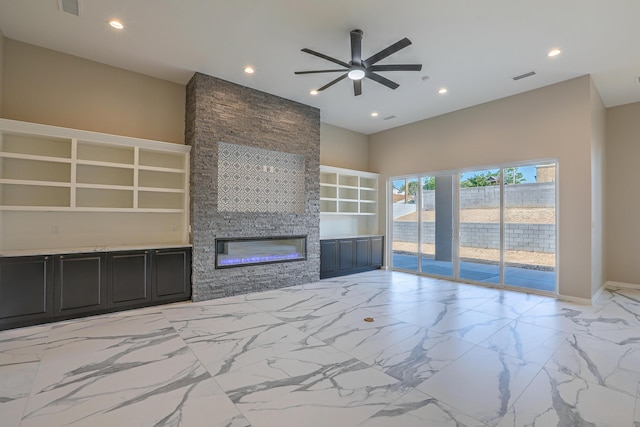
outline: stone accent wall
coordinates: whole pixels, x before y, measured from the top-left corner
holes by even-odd
[[[319,237],[319,182],[320,114],[318,109],[202,74],[196,73],[187,86],[186,105],[186,143],[192,146],[191,157],[191,216],[193,249],[192,298],[197,301],[312,282],[319,279],[320,256]],[[301,155],[305,158],[305,209],[304,213],[218,212],[218,141]],[[215,269],[215,238],[279,236],[307,235],[307,260],[223,269]]]

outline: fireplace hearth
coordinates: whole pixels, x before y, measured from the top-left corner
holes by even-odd
[[[232,238],[222,238],[216,239],[216,269],[238,267],[252,265],[267,264],[283,262],[299,261],[307,259],[306,240],[306,236],[279,236],[274,237]]]

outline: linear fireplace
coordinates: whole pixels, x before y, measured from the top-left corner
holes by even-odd
[[[216,269],[228,268],[252,265],[307,260],[307,251],[306,236],[281,236],[279,237],[226,238],[220,238],[216,239]]]

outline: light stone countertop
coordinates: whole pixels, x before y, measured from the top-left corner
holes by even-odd
[[[142,244],[134,245],[111,245],[93,246],[77,247],[55,248],[29,249],[5,250],[0,251],[0,257],[34,256],[41,255],[52,255],[63,254],[82,253],[105,252],[144,250],[149,250],[171,248],[187,248],[193,246],[190,244],[178,243],[167,243],[163,244],[152,244],[146,245]]]
[[[360,235],[336,235],[324,236],[320,236],[320,240],[327,240],[346,239],[362,238],[371,237],[384,237],[384,235],[382,234],[364,234]]]

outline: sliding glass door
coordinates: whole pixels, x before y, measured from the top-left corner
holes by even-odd
[[[421,243],[420,247],[421,251],[421,272],[440,276],[451,277],[453,273],[453,230],[454,225],[453,206],[453,183],[452,175],[441,175],[421,177],[422,197],[422,212]]]
[[[392,267],[399,269],[413,271],[418,271],[419,243],[419,229],[418,206],[420,197],[419,190],[420,187],[418,178],[405,178],[407,179],[396,180],[392,182],[392,234],[393,238],[392,243]]]
[[[512,286],[547,291],[555,291],[556,263],[556,164],[538,164],[515,168],[505,168],[504,205],[504,240],[505,244],[504,259],[504,284]]]
[[[459,232],[458,251],[460,258],[459,279],[497,284],[501,284],[500,267],[501,256],[500,209],[501,192],[500,179],[500,169],[490,169],[459,173]]]
[[[400,177],[390,180],[390,189],[393,193],[393,202],[390,210],[392,221],[390,229],[392,250],[391,267],[439,277],[448,277],[465,281],[551,292],[556,291],[556,163],[532,163],[523,165],[411,177]]]

